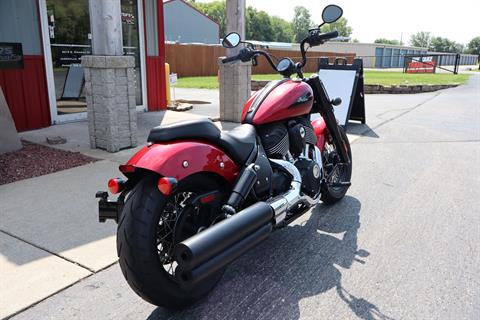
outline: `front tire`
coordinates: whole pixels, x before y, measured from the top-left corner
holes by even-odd
[[[352,156],[351,149],[348,137],[343,128],[339,126],[339,129],[343,139],[350,161],[348,164],[340,167],[337,165],[340,161],[337,151],[334,144],[326,139],[325,143],[322,158],[324,168],[330,168],[325,170],[325,174],[329,177],[324,185],[322,186],[321,199],[325,204],[334,204],[344,197],[349,187],[347,186],[334,186],[335,183],[342,182],[350,182],[352,173]]]
[[[170,226],[166,225],[173,220],[169,218],[172,212],[180,212],[169,207],[172,199],[177,199],[178,195],[188,193],[196,195],[221,188],[221,184],[215,179],[208,175],[200,175],[192,176],[180,181],[174,193],[168,197],[162,196],[157,187],[158,177],[152,175],[144,178],[136,185],[127,198],[121,217],[117,231],[117,251],[119,258],[119,263],[124,276],[131,288],[143,299],[155,305],[173,309],[182,308],[192,304],[209,293],[220,279],[224,272],[218,272],[192,288],[184,289],[176,280],[174,275],[176,263],[169,254],[175,244],[182,241],[200,230],[180,223],[176,219]],[[188,218],[185,213],[180,213],[182,218],[177,219],[185,222]],[[169,228],[173,230],[171,235],[166,232]],[[163,238],[163,242],[159,244],[159,237]],[[216,212],[220,212],[219,208]]]

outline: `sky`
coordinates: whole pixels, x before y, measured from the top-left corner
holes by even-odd
[[[465,45],[473,38],[480,35],[480,0],[433,1],[429,0],[398,0],[394,1],[382,0],[337,0],[325,1],[303,0],[246,0],[246,4],[260,10],[264,10],[271,15],[276,15],[289,21],[293,19],[294,7],[300,5],[306,7],[311,12],[313,21],[320,22],[322,9],[329,4],[338,4],[344,9],[344,14],[353,30],[352,38],[356,38],[363,42],[373,42],[376,38],[400,39],[403,32],[403,41],[407,44],[411,35],[419,31],[429,31],[435,36],[445,37]],[[210,2],[214,0],[196,0],[200,2]]]

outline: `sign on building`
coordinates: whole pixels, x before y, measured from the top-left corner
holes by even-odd
[[[22,69],[24,65],[23,64],[23,55],[22,44],[18,43],[0,42],[0,69]]]

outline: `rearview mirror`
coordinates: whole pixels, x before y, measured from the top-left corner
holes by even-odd
[[[343,9],[340,7],[336,5],[329,5],[324,8],[324,9],[322,13],[322,18],[325,24],[326,23],[332,23],[338,20],[343,14]]]
[[[226,48],[234,48],[238,46],[241,40],[240,36],[239,34],[235,32],[230,32],[222,41],[222,46]]]

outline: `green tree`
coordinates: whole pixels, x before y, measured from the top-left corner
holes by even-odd
[[[422,31],[421,32],[417,32],[417,33],[412,35],[410,39],[410,44],[413,46],[420,47],[429,48],[432,37],[430,32],[426,32]]]
[[[264,11],[260,11],[250,6],[246,8],[246,39],[252,40],[265,41],[275,41],[274,34],[270,16]]]
[[[281,42],[292,42],[294,39],[294,34],[291,23],[285,20],[275,16],[271,16],[271,23],[274,35],[274,41]]]
[[[466,53],[480,55],[480,36],[476,36],[478,37],[473,38],[467,45]]]
[[[348,21],[345,17],[341,17],[340,19],[335,22],[330,24],[326,24],[321,27],[321,31],[324,32],[338,31],[340,37],[348,37],[352,34],[353,28],[348,25]]]
[[[246,39],[250,40],[267,41],[291,42],[293,38],[293,33],[291,24],[289,22],[278,17],[270,17],[267,12],[258,10],[250,6],[246,8],[245,20],[246,26]],[[189,3],[215,21],[220,24],[220,36],[223,37],[226,35],[226,1],[215,1],[207,3],[203,3],[190,0]]]
[[[374,41],[374,43],[383,44],[395,45],[399,45],[400,43],[399,41],[395,39],[391,40],[383,38],[379,38]]]
[[[305,7],[301,6],[296,6],[294,9],[294,17],[292,22],[292,26],[295,42],[299,42],[305,38],[308,34],[308,31],[313,25],[309,11]]]
[[[440,37],[433,37],[430,43],[429,50],[437,52],[462,53],[463,49],[463,45],[449,39]]]

